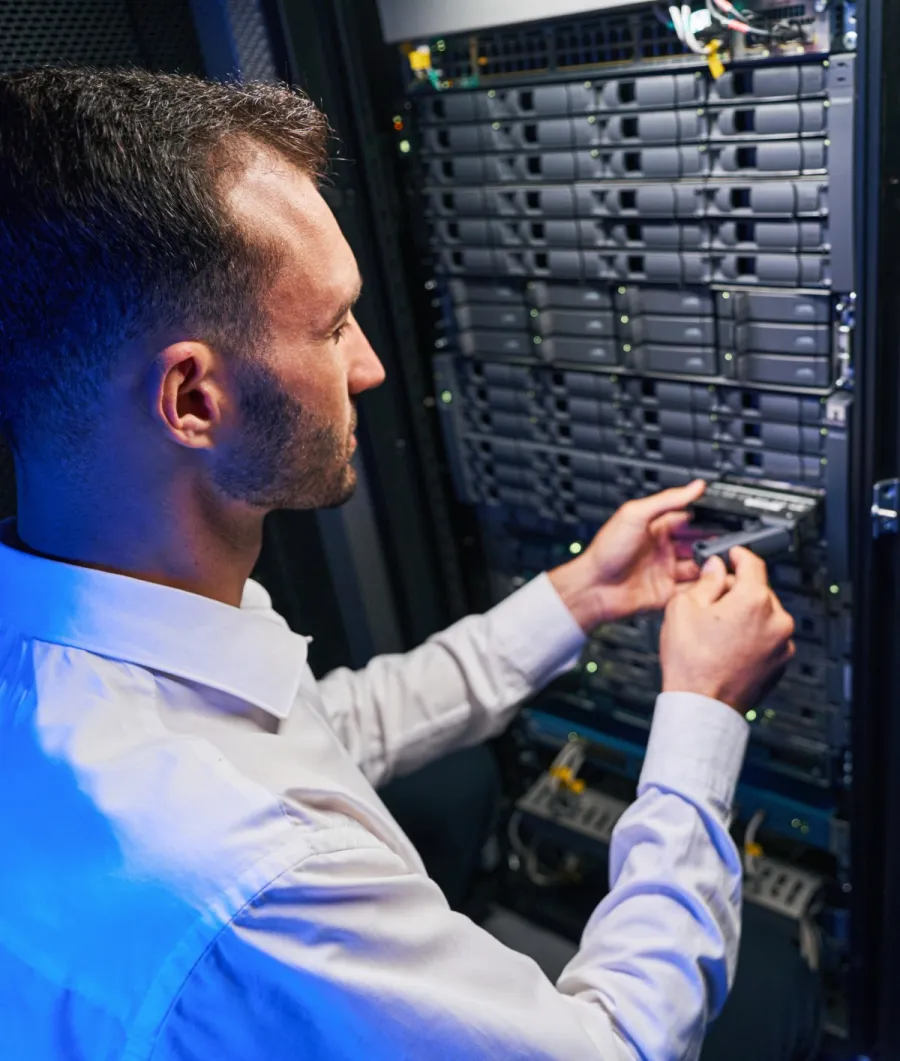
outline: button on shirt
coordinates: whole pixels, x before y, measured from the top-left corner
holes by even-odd
[[[362,672],[339,670],[317,684],[307,664],[307,644],[276,615],[263,588],[249,581],[241,608],[138,580],[53,562],[0,545],[0,1055],[4,1060],[251,1061],[431,1061],[533,1059],[622,1061],[697,1058],[706,1021],[721,1007],[734,968],[739,924],[740,865],[726,825],[747,734],[744,720],[723,704],[682,693],[660,696],[637,800],[618,823],[611,849],[611,889],[586,928],[581,949],[554,986],[530,959],[514,954],[448,906],[412,846],[372,788],[453,748],[481,741],[504,728],[523,699],[573,662],[584,638],[545,575],[482,616],[466,618],[408,655],[377,658]]]

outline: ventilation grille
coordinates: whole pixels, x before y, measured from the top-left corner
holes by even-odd
[[[480,53],[478,61],[484,72],[500,74],[517,72],[525,70],[538,70],[548,68],[550,59],[550,49],[547,35],[541,30],[523,30],[516,33],[498,34],[486,40]]]
[[[242,79],[246,81],[261,81],[269,83],[278,83],[278,78],[267,27],[261,5],[243,0],[228,0],[229,21],[237,49]]]
[[[630,18],[613,16],[559,25],[554,32],[554,38],[557,68],[561,69],[613,62],[628,62],[639,56],[635,37],[635,23]]]
[[[471,87],[473,78],[572,72],[597,66],[665,60],[697,66],[697,57],[687,52],[668,24],[659,5],[620,13],[615,12],[515,27],[505,27],[467,35],[457,35],[437,42],[432,59],[450,88],[462,83],[461,87]],[[833,2],[829,9],[830,15],[816,15],[812,0],[801,3],[786,4],[757,11],[756,25],[765,29],[777,22],[793,22],[812,29],[808,50],[821,51],[829,48],[828,21],[838,25],[843,17],[843,3]],[[751,38],[759,49],[767,43],[761,38]]]
[[[658,50],[666,35],[666,29],[651,16],[643,32],[638,25],[643,19],[630,16],[608,16],[586,20],[572,21],[539,28],[529,27],[491,31],[469,37],[457,37],[445,42],[445,48],[437,60],[447,79],[455,81],[471,75],[475,69],[481,77],[571,69],[599,64],[629,62],[641,57],[644,43],[648,55],[677,54],[682,50],[676,38],[665,44],[665,50]]]
[[[815,17],[804,4],[796,4],[773,8],[758,12],[752,24],[767,27],[779,22],[798,23],[802,25],[812,25],[815,21]]]
[[[552,39],[545,29],[526,29],[499,30],[470,38],[454,38],[447,50],[440,56],[440,64],[447,77],[454,80],[468,76],[475,67],[482,76],[537,72],[548,69],[551,63]]]
[[[795,4],[769,9],[759,13],[758,17],[763,19],[775,21],[779,20],[804,18],[808,16],[808,12],[806,6],[802,4]]]
[[[0,72],[42,65],[139,66],[151,69],[203,74],[202,58],[191,19],[187,0],[156,0],[151,4],[139,0],[0,0]]]

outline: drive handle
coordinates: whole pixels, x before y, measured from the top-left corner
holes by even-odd
[[[733,548],[739,546],[749,549],[757,555],[764,558],[793,551],[794,537],[790,528],[783,526],[767,526],[745,531],[736,532],[695,542],[692,547],[693,558],[700,567],[712,556],[720,556],[730,571],[729,551]]]

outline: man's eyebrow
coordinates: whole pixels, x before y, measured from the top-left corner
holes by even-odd
[[[348,299],[343,302],[337,311],[333,314],[328,323],[323,330],[323,334],[329,334],[334,331],[356,303],[362,294],[363,281],[360,275],[354,294]]]

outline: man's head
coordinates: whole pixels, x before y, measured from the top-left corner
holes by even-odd
[[[360,282],[354,257],[316,186],[326,161],[327,125],[310,100],[283,87],[218,84],[139,71],[43,70],[0,76],[0,417],[22,467],[70,464],[84,480],[116,444],[120,457],[143,465],[134,472],[162,476],[186,469],[204,493],[261,509],[337,504],[352,492],[353,398],[382,380],[384,371],[351,315]]]

